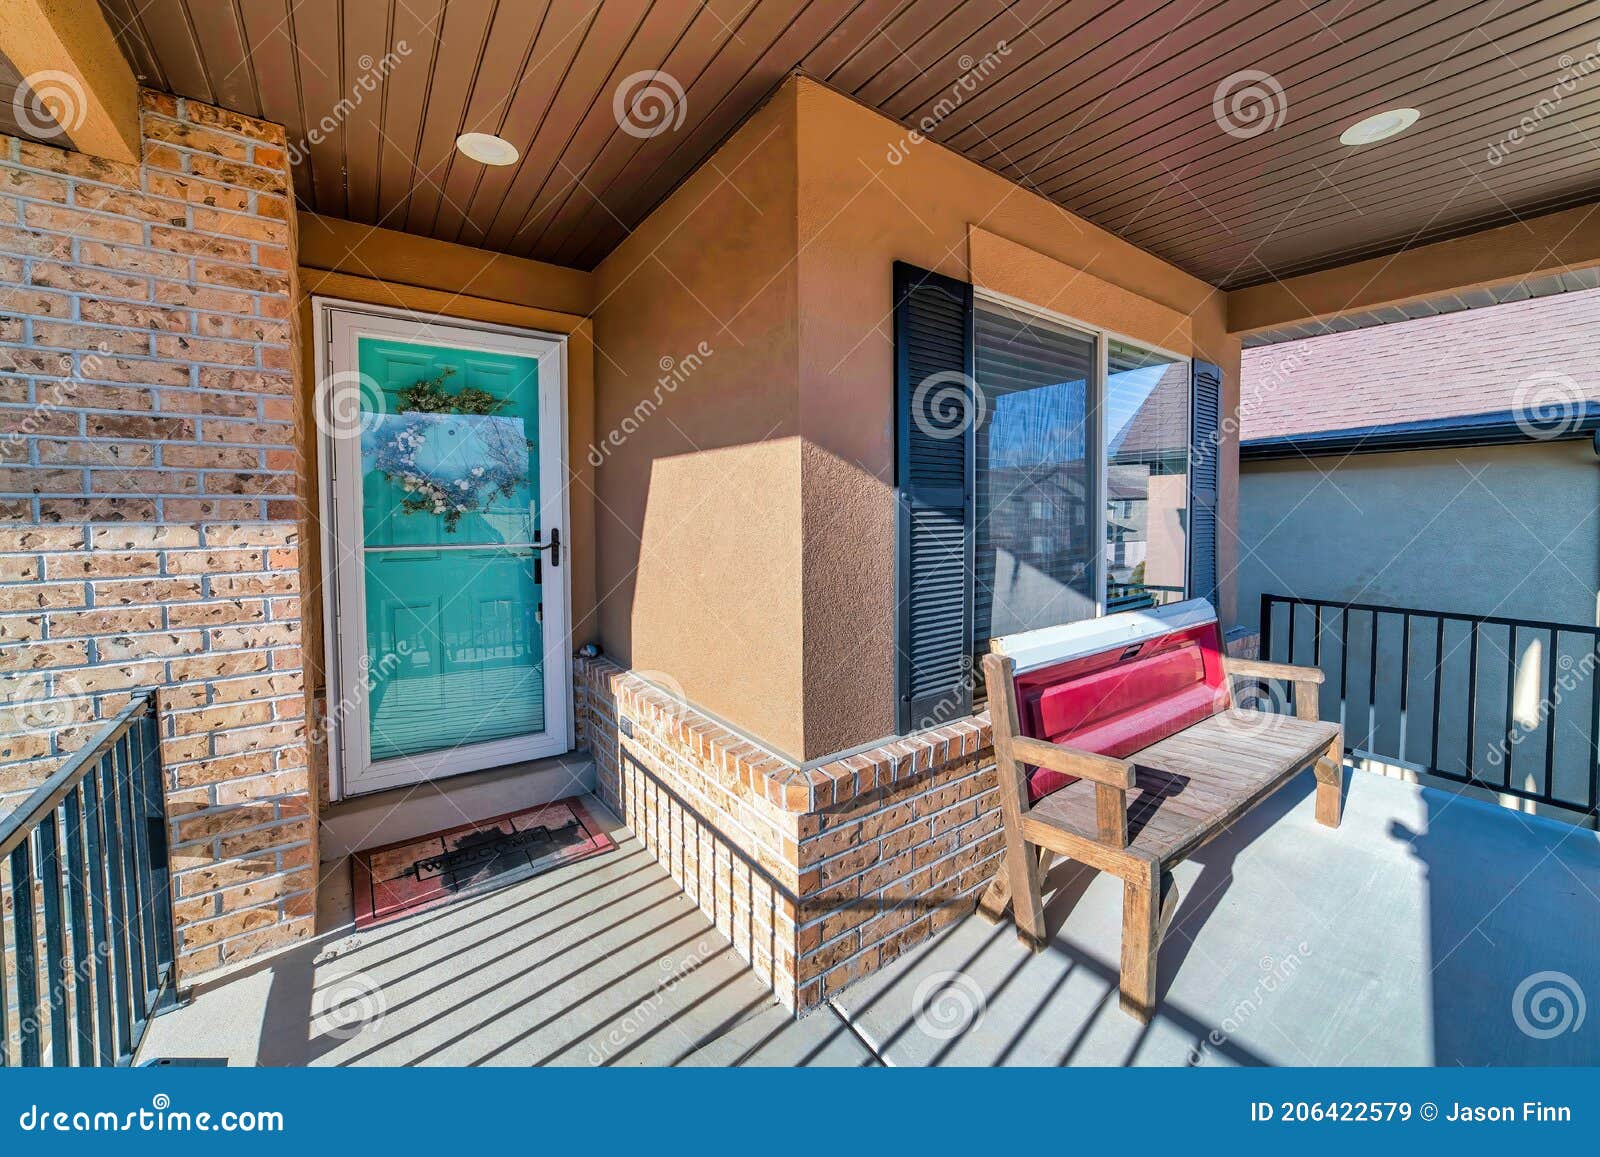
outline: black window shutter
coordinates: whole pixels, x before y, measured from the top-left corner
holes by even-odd
[[[971,517],[973,454],[973,301],[971,285],[902,263],[894,265],[896,382],[896,459],[898,512],[897,603],[897,728],[901,735],[970,715],[972,709],[971,650],[973,540]]]
[[[1188,597],[1206,598],[1216,608],[1218,595],[1217,528],[1222,377],[1220,367],[1196,359],[1191,366],[1191,434],[1189,476],[1189,556]]]

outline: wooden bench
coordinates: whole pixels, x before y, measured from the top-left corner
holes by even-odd
[[[1180,898],[1171,869],[1308,767],[1316,768],[1316,820],[1332,828],[1340,824],[1343,780],[1343,738],[1339,726],[1317,720],[1319,669],[1225,658],[1215,613],[1202,599],[999,639],[983,659],[1006,839],[1003,865],[979,905],[981,915],[998,922],[1010,900],[1021,942],[1037,952],[1047,943],[1040,887],[1055,855],[1067,857],[1124,880],[1120,991],[1123,1010],[1147,1022],[1156,1004],[1156,954]],[[1294,683],[1296,716],[1240,709],[1232,701],[1233,676]]]

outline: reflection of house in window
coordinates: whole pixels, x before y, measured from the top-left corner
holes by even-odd
[[[1129,600],[1167,602],[1182,598],[1186,572],[1186,521],[1189,418],[1188,365],[1114,341],[1108,351],[1107,413],[1108,447],[1105,559],[1108,599],[1112,606],[1129,605]]]

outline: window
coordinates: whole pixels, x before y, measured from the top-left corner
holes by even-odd
[[[1097,531],[1089,484],[1091,436],[1088,399],[1097,354],[1093,336],[1017,310],[984,303],[977,307],[974,322],[974,377],[980,391],[974,431],[974,641],[981,647],[992,637],[1094,616],[1098,594],[1094,570],[1094,536]]]
[[[1101,612],[1173,601],[1186,593],[1216,599],[1216,504],[1222,377],[1217,365],[1173,357],[1108,334],[974,295],[972,284],[901,262],[894,266],[897,548],[896,563],[896,687],[898,730],[903,734],[970,715],[976,686],[973,658],[996,635],[1088,618]]]
[[[1112,339],[1108,344],[1105,389],[1106,486],[1111,513],[1107,518],[1105,567],[1107,607],[1150,606],[1183,599],[1187,556],[1188,454],[1190,417],[1188,362]]]
[[[973,642],[980,651],[991,637],[1092,617],[1106,610],[1158,605],[1184,598],[1188,491],[1189,362],[999,303],[975,302],[973,337],[974,378],[979,395],[975,408],[973,502]]]

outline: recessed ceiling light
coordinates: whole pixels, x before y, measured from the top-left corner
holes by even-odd
[[[520,155],[516,147],[503,138],[490,134],[473,132],[457,136],[456,146],[462,154],[473,160],[490,165],[503,166],[515,163]]]
[[[1420,117],[1419,110],[1412,108],[1396,108],[1371,115],[1349,126],[1340,136],[1340,143],[1349,146],[1358,146],[1372,144],[1395,136],[1411,127]]]

